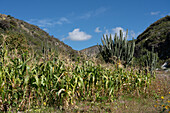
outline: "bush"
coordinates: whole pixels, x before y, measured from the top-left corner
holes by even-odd
[[[0,20],[0,28],[4,29],[2,30],[6,30],[10,29],[10,22],[6,20]]]

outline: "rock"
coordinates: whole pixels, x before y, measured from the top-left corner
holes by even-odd
[[[169,63],[168,61],[164,63],[161,67],[162,69],[167,70],[169,67],[170,69],[170,61]]]

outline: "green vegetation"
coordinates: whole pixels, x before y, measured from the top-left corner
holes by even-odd
[[[126,32],[126,36],[124,37],[123,38],[123,33],[120,29],[120,34],[119,38],[116,33],[114,37],[114,42],[110,33],[110,37],[109,39],[107,34],[105,39],[105,37],[103,34],[103,41],[101,38],[103,46],[101,45],[98,46],[100,51],[100,53],[105,61],[108,62],[112,62],[116,63],[118,59],[122,61],[126,66],[126,64],[130,64],[132,60],[134,52],[135,45],[135,41],[133,40],[132,42],[128,42],[127,40],[127,35],[128,31]]]
[[[165,112],[169,110],[170,112],[170,104],[169,106],[170,102],[170,99],[169,101],[167,97],[165,100],[164,96],[161,96],[161,98],[157,100],[154,106],[156,110],[160,112],[161,113]],[[170,96],[170,91],[169,94]]]
[[[69,46],[65,44],[56,38],[55,38],[44,31],[42,30],[38,27],[34,25],[28,24],[28,23],[21,20],[16,19],[13,17],[9,15],[8,16],[6,15],[0,14],[0,35],[3,34],[8,36],[6,39],[11,46],[11,48],[7,48],[11,50],[15,48],[16,45],[18,50],[21,46],[21,50],[23,46],[27,46],[26,48],[30,51],[32,51],[32,49],[37,53],[40,55],[44,54],[42,50],[43,47],[47,53],[48,51],[46,50],[54,49],[54,47],[58,55],[65,56],[61,59],[65,60],[65,57],[74,61],[78,59],[76,58],[79,57],[82,59],[83,59],[82,55],[78,53],[78,52],[74,50]],[[3,40],[2,36],[0,36],[0,44],[2,44]],[[16,42],[14,43],[13,44],[13,39]],[[21,44],[23,45],[20,45]]]
[[[66,66],[65,63],[59,60],[54,56],[47,60],[43,60],[43,58],[39,58],[35,55],[32,55],[29,53],[18,54],[17,52],[11,53],[8,49],[9,46],[3,43],[1,51],[0,62],[1,60],[0,73],[0,105],[1,111],[5,111],[10,110],[15,111],[26,110],[38,107],[38,108],[43,106],[54,107],[58,106],[58,107],[63,109],[67,109],[69,105],[74,105],[78,101],[85,101],[102,102],[100,101],[112,102],[116,99],[121,95],[126,94],[133,94],[142,95],[146,94],[150,84],[153,79],[150,73],[146,73],[133,68],[129,69],[117,69],[111,70],[103,68],[99,65],[95,66],[93,62],[90,61],[78,62],[74,64],[70,64]]]
[[[169,46],[170,40],[169,36],[170,38],[170,16],[166,16],[160,19],[152,24],[142,33],[138,36],[135,42],[136,45],[135,50],[135,57],[138,58],[141,56],[143,56],[145,54],[145,50],[152,51],[152,47],[153,45],[155,49],[158,53],[158,56],[160,60],[164,60],[164,61],[170,58],[170,51]]]
[[[145,51],[145,54],[139,58],[134,58],[133,65],[139,67],[140,69],[144,69],[144,67],[146,71],[147,69],[147,71],[152,73],[153,74],[158,66],[158,53],[155,53],[154,51],[154,47],[152,47],[152,51],[144,50],[142,51]]]
[[[62,42],[35,26],[14,18],[9,15],[8,16],[0,14],[0,34],[1,32],[0,41],[0,112],[8,111],[9,112],[16,112],[20,111],[29,112],[134,112],[138,113],[143,111],[150,112],[170,112],[169,103],[169,85],[170,81],[168,76],[156,76],[155,70],[157,65],[158,55],[155,51],[157,51],[157,47],[151,48],[150,52],[145,48],[141,46],[142,53],[142,57],[134,57],[135,40],[127,41],[127,33],[124,38],[121,30],[120,33],[120,37],[115,34],[114,41],[112,40],[112,36],[108,37],[108,35],[104,36],[103,35],[102,44],[98,46],[100,50],[102,58],[107,62],[101,65],[96,59],[90,58],[93,60],[85,60],[84,56]],[[121,63],[127,66],[121,68],[117,68]],[[138,48],[140,43],[136,43]],[[145,40],[142,40],[144,46]],[[160,21],[155,23],[157,25]],[[156,44],[157,40],[153,43]]]
[[[8,46],[9,51],[15,50],[15,49],[19,51],[17,52],[24,52],[28,51],[28,46],[27,41],[23,34],[20,33],[20,34],[12,32],[12,34],[11,32],[9,36],[9,34],[5,35],[2,36],[5,38],[1,38],[5,41],[1,41],[7,44],[5,45],[9,45]]]
[[[153,72],[156,68],[157,67],[158,53],[154,53],[154,47],[152,47],[152,51],[150,52],[147,51],[147,56],[146,63],[146,67],[150,69],[149,70],[152,74]]]

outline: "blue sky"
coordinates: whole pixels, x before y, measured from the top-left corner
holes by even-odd
[[[170,0],[110,0],[0,0],[0,13],[3,14],[10,15],[16,18],[23,20],[27,22],[38,26],[42,29],[46,31],[50,34],[67,44],[76,50],[80,50],[97,44],[97,43],[101,44],[101,39],[103,34],[113,34],[117,33],[121,29],[125,33],[128,28],[128,37],[129,41],[133,37],[135,38],[147,28],[151,24],[157,20],[167,15],[170,15]]]

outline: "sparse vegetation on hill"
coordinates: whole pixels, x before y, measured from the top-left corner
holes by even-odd
[[[151,51],[152,49],[152,47],[154,47],[156,52],[158,52],[159,59],[164,60],[168,60],[166,59],[170,58],[170,50],[169,46],[170,42],[170,16],[165,16],[167,17],[162,18],[159,20],[150,25],[146,30],[137,37],[136,44],[135,53],[135,57],[139,57],[143,55],[147,50]]]
[[[88,56],[86,57],[96,57],[96,56],[99,52],[98,46],[96,45],[82,50],[80,50],[80,52],[86,55]]]
[[[23,37],[25,41],[26,42],[22,42],[22,45],[28,45],[28,48],[26,49],[30,50],[34,49],[37,53],[42,54],[42,50],[43,48],[47,50],[51,49],[55,49],[58,53],[59,54],[63,54],[60,56],[65,56],[70,59],[72,60],[76,60],[78,56],[80,56],[78,52],[74,50],[69,46],[65,44],[58,39],[51,36],[46,32],[42,30],[38,27],[30,24],[21,20],[16,19],[13,17],[9,15],[0,14],[0,34],[7,35],[6,41],[7,39],[9,44],[14,46],[14,41],[15,43],[20,44]],[[3,39],[1,35],[0,42],[1,44],[3,41]],[[20,45],[17,46],[20,47]],[[13,49],[12,47],[11,49]],[[16,44],[15,45],[16,47]]]

